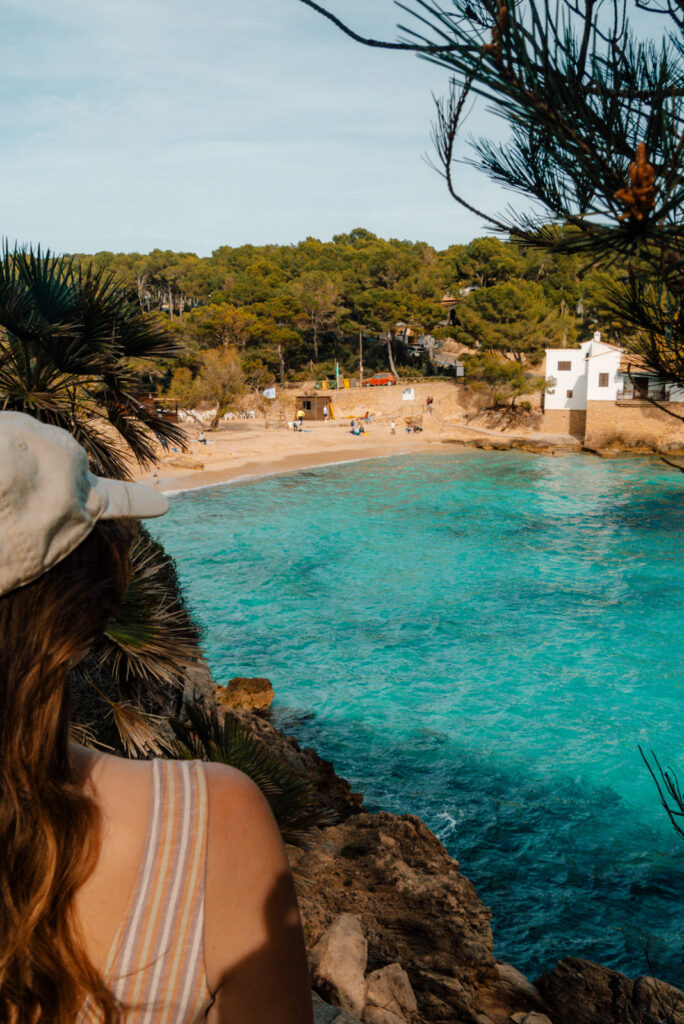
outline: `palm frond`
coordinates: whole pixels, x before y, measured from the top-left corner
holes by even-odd
[[[184,709],[186,718],[172,718],[171,725],[176,738],[167,748],[173,757],[210,761],[232,765],[250,777],[261,790],[271,807],[285,842],[297,846],[306,846],[308,834],[314,829],[334,822],[332,813],[315,805],[312,799],[313,787],[308,779],[300,775],[253,737],[243,725],[228,713],[220,721],[216,710],[209,712],[198,706],[186,705]]]
[[[144,467],[156,459],[156,445],[186,447],[186,437],[182,428],[161,418],[139,400],[140,385],[133,361],[177,357],[180,346],[161,316],[147,316],[113,276],[89,267],[76,267],[72,260],[39,250],[5,247],[0,258],[0,407],[25,412],[70,430],[89,452],[95,471],[120,478],[128,477],[131,457]]]
[[[90,730],[99,745],[110,746],[123,751],[153,749],[150,728],[158,736],[166,730],[168,718],[180,712],[187,668],[201,657],[198,630],[187,609],[173,562],[142,525],[137,525],[131,551],[132,573],[130,586],[122,607],[108,625],[105,635],[70,675],[74,706],[72,718],[77,725]],[[141,717],[142,725],[131,716],[133,711]]]
[[[151,716],[129,703],[121,703],[114,701],[108,701],[112,716],[118,733],[127,754],[132,757],[137,757],[141,755],[160,754],[164,751],[160,732],[161,718]]]

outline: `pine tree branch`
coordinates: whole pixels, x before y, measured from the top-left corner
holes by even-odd
[[[367,38],[356,33],[333,14],[312,0],[299,0],[304,4],[335,24],[341,31],[355,41],[365,46],[392,50],[409,51],[420,53],[437,53],[455,49],[456,44],[448,45],[430,44],[423,46],[410,43],[395,43]]]

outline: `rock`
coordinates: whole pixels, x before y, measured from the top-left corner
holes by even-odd
[[[195,661],[186,663],[183,696],[183,703],[198,706],[210,714],[217,709],[217,687],[213,680],[207,663],[203,657],[199,656]]]
[[[528,1013],[520,1012],[512,1015],[511,1020],[514,1024],[552,1024],[548,1016],[544,1014],[533,1012]]]
[[[362,1020],[368,1024],[410,1024],[414,1019],[417,1012],[417,1002],[408,976],[399,963],[394,963],[373,972],[366,978],[366,1000]]]
[[[537,986],[543,997],[554,1024],[659,1024],[684,1024],[684,993],[654,978],[640,978],[636,981],[605,967],[581,959],[567,958],[537,981]]]
[[[369,968],[374,971],[390,963],[400,963],[411,981],[422,1019],[432,1024],[474,1021],[477,1013],[488,1015],[497,1024],[508,1021],[511,1012],[533,1008],[525,1001],[511,1004],[506,993],[501,997],[493,958],[489,910],[481,903],[471,883],[460,874],[457,864],[423,822],[413,815],[397,816],[382,811],[377,814],[359,813],[313,837],[310,850],[289,850],[296,879],[308,949],[315,944],[338,915],[348,911],[360,917],[368,944]]]
[[[539,991],[523,974],[510,964],[502,962],[496,962],[495,968],[499,981],[499,985],[501,993],[507,992],[512,1002],[516,1003],[522,1007],[526,1006],[532,1010],[542,1010],[544,1006],[543,1000]]]
[[[311,951],[310,964],[315,987],[336,1005],[360,1018],[363,1010],[366,994],[365,976],[368,949],[359,918],[351,913],[343,913],[335,918]]]
[[[634,1005],[642,1016],[638,1019],[645,1021],[664,1021],[668,1024],[684,1024],[684,993],[670,985],[651,977],[645,976],[637,979],[634,984],[633,995]]]
[[[312,999],[314,1011],[314,1024],[360,1024],[359,1019],[339,1008],[326,1003],[314,992],[312,992]]]
[[[270,680],[265,678],[235,677],[228,682],[226,686],[217,688],[217,696],[220,704],[229,709],[247,710],[251,711],[264,710],[269,708],[274,698],[274,691]]]
[[[406,1018],[405,1018],[385,1009],[372,1007],[364,1012],[363,1020],[364,1024],[406,1024]]]

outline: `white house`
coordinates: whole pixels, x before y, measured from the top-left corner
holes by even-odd
[[[548,432],[571,434],[585,441],[602,444],[609,437],[632,443],[648,442],[654,445],[684,440],[684,428],[682,422],[656,406],[684,402],[684,389],[671,381],[662,379],[646,366],[642,358],[601,341],[601,332],[595,332],[591,341],[584,342],[576,349],[546,349],[546,375],[547,385],[544,398],[544,427]]]
[[[545,410],[565,410],[586,411],[588,401],[593,400],[615,401],[621,386],[620,374],[621,350],[601,342],[601,333],[596,331],[591,341],[583,342],[578,349],[546,349],[546,376],[548,385],[545,396]]]

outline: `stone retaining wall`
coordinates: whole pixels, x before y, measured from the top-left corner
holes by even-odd
[[[586,410],[544,410],[543,431],[552,434],[566,434],[577,438],[582,441],[584,440],[586,423]]]
[[[623,402],[588,401],[584,443],[591,447],[601,447],[613,441],[662,449],[672,445],[680,445],[684,449],[684,421],[669,414],[666,409],[675,413],[677,417],[684,417],[684,403],[663,403],[663,410],[650,403],[632,400]]]
[[[684,418],[684,403],[663,403],[663,409],[645,401],[631,400],[622,402],[588,401],[586,410],[544,410],[543,431],[552,434],[565,434],[573,436],[591,448],[599,448],[614,444],[629,446],[641,446],[658,450],[680,447],[684,450]]]

